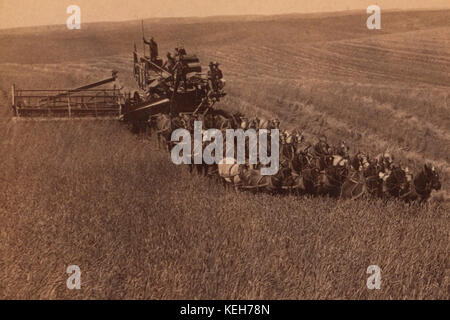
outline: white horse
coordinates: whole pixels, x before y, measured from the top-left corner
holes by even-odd
[[[242,182],[240,175],[245,165],[243,164],[238,164],[235,158],[224,158],[219,162],[218,167],[218,171],[219,175],[225,182],[233,184],[237,191],[238,187]]]

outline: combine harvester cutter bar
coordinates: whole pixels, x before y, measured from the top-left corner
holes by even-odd
[[[12,87],[12,107],[15,119],[53,120],[70,119],[118,119],[121,113],[121,109],[123,97],[120,90],[116,85],[111,89],[92,89],[103,85],[115,81],[117,77],[117,72],[113,72],[112,77],[74,89],[66,90],[39,90],[17,89],[14,84]]]

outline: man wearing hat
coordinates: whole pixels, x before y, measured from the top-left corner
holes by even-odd
[[[216,74],[216,76],[217,80],[221,80],[223,78],[223,74],[220,68],[219,69],[219,64],[220,63],[216,62],[214,63]]]
[[[218,68],[219,64],[218,62],[210,62],[209,65],[210,70],[208,72],[208,76],[210,87],[213,91],[217,91],[219,88],[218,89],[218,84],[219,80],[223,78],[223,76],[222,71]]]
[[[151,37],[151,39],[149,41],[144,38],[146,37],[143,37],[143,42],[149,46],[150,54],[150,59],[153,63],[154,62],[157,60],[158,54],[158,46],[153,37]]]
[[[215,91],[217,90],[215,78],[215,67],[214,62],[210,62],[209,65],[209,69],[207,74],[208,78],[208,82],[209,84],[210,90]]]
[[[173,73],[173,69],[174,69],[176,63],[175,59],[171,54],[169,51],[167,54],[167,60],[163,66],[164,67],[171,73]]]

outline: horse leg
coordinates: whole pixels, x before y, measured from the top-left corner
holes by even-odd
[[[160,148],[161,142],[161,133],[159,132],[157,132],[157,138],[158,150],[160,150],[161,146]]]
[[[152,135],[152,128],[150,124],[149,123],[146,127],[146,135],[149,140],[151,139]]]
[[[163,136],[164,141],[166,146],[167,151],[170,153],[172,145],[172,142],[165,136]]]
[[[203,169],[203,176],[207,177],[208,176],[209,166],[206,164],[204,164],[202,165]]]

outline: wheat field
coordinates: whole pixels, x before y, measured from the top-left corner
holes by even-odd
[[[214,180],[189,174],[188,169],[171,163],[168,154],[157,149],[154,138],[135,136],[119,121],[12,121],[10,106],[10,87],[13,82],[20,88],[70,88],[108,77],[112,69],[119,70],[119,79],[125,90],[134,90],[131,49],[141,39],[139,22],[93,24],[72,33],[61,27],[0,30],[0,297],[8,299],[449,299],[449,202],[441,201],[448,197],[450,166],[450,112],[448,95],[450,79],[450,11],[386,12],[382,31],[369,32],[365,27],[365,14],[294,15],[245,19],[238,17],[214,21],[208,18],[189,21],[146,21],[146,26],[160,44],[162,52],[172,49],[182,39],[187,50],[198,53],[204,65],[210,60],[218,60],[227,80],[227,96],[218,107],[265,117],[278,116],[286,128],[301,127],[308,137],[324,133],[334,142],[344,138],[353,149],[375,154],[386,149],[416,171],[427,160],[436,165],[443,181],[444,191],[424,206],[369,199],[355,201],[233,192]],[[382,269],[381,290],[368,290],[366,268],[374,263]],[[80,266],[82,274],[81,290],[68,290],[66,268],[73,264]]]

